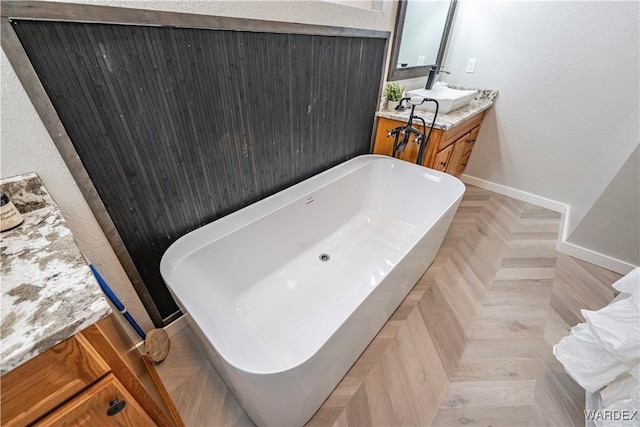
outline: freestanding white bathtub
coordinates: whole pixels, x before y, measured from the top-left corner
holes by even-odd
[[[259,425],[278,426],[301,426],[310,419],[432,262],[464,192],[464,185],[455,177],[389,157],[364,154],[287,189],[187,234],[171,245],[161,260],[161,274],[183,310],[189,313],[192,326],[201,340],[212,362],[254,422]]]

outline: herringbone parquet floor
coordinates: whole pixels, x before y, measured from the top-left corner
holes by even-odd
[[[557,213],[468,185],[467,191],[436,259],[398,309],[307,425],[364,426],[418,425],[453,426],[466,425],[483,426],[583,426],[584,391],[566,375],[551,353],[551,347],[581,319],[580,308],[597,309],[607,304],[614,296],[610,285],[619,278],[618,274],[556,252],[555,248],[560,218]],[[172,338],[170,357],[157,369],[188,426],[222,426],[253,425],[207,359],[188,327]]]

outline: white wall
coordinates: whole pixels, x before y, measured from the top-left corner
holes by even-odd
[[[575,228],[568,240],[569,242],[582,247],[597,247],[603,252],[609,254],[615,258],[632,265],[640,265],[640,145],[634,151],[614,178],[594,204]]]
[[[447,81],[468,86],[496,89],[500,92],[494,107],[487,116],[465,173],[474,177],[569,205],[571,214],[567,226],[570,233],[590,209],[639,143],[639,43],[640,15],[639,2],[505,1],[462,0],[459,4],[444,67],[453,73]],[[468,58],[478,58],[475,74],[464,73]],[[604,248],[592,247],[597,252]]]
[[[395,5],[387,1],[380,2],[375,0],[338,0],[334,1],[312,0],[299,1],[295,0],[267,1],[256,0],[250,1],[226,0],[120,0],[48,0],[55,1],[121,7],[167,11],[276,21],[285,22],[291,22],[388,31],[392,30],[395,22]]]
[[[37,172],[63,212],[81,250],[89,257],[145,330],[152,328],[152,324],[133,288],[63,161],[16,76],[3,50],[1,60],[1,102],[0,176],[6,177],[29,172]],[[87,0],[76,2],[103,5],[249,18],[392,31],[395,20],[395,3],[371,0],[361,1],[346,1],[342,4],[319,1],[300,2],[282,1],[278,2],[216,1]],[[126,326],[133,341],[136,335]]]

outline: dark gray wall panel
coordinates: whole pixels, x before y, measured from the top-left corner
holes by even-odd
[[[168,246],[181,235],[368,150],[383,64],[385,39],[76,23],[19,20],[12,23],[91,178],[164,319],[178,310],[159,275],[159,260]]]

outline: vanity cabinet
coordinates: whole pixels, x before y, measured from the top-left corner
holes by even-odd
[[[3,349],[0,403],[0,425],[5,426],[49,425],[126,426],[184,426],[167,392],[152,369],[146,370],[146,360],[132,344],[123,325],[114,315],[75,242],[59,209],[36,174],[31,173],[0,180],[1,191],[7,194],[24,217],[21,227],[2,233],[2,284],[0,291],[3,304],[1,320]]]
[[[45,426],[63,425],[136,426],[171,426],[175,425],[165,414],[144,387],[136,374],[128,365],[117,350],[109,333],[108,319],[104,319],[56,345],[0,377],[2,387],[0,417],[3,426],[24,426],[28,425]]]
[[[455,126],[446,130],[434,128],[427,146],[422,164],[424,166],[458,176],[464,172],[478,134],[482,120],[485,112],[480,112]],[[407,122],[379,117],[376,129],[373,154],[391,155],[393,150],[394,137],[388,136],[389,131],[399,126],[405,126]],[[414,163],[416,163],[419,146],[411,139],[404,152],[399,154],[398,158]],[[420,125],[417,129],[422,130]]]

